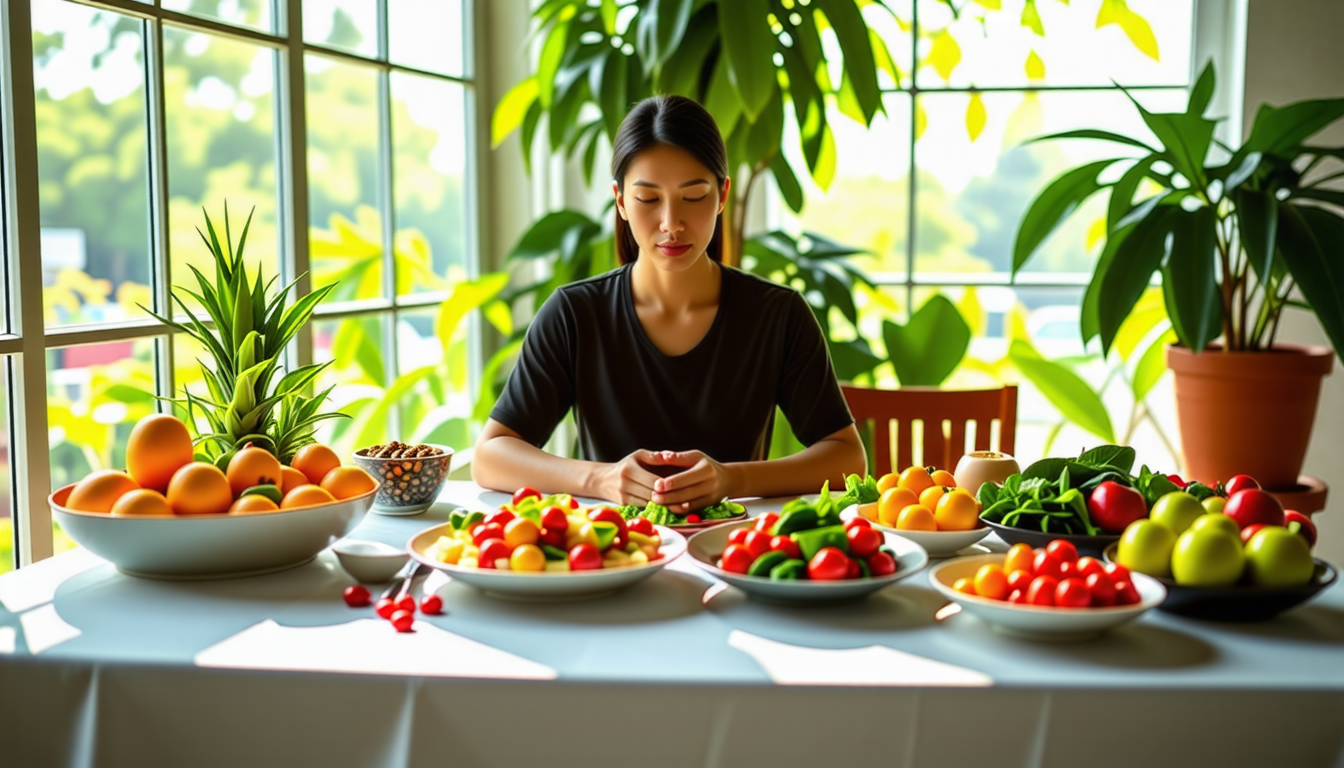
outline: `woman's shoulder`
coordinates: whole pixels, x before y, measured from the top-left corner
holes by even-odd
[[[806,301],[796,289],[735,267],[724,266],[725,280],[731,282],[730,288],[732,301],[753,303],[758,306],[766,304],[776,304],[781,307],[796,305],[806,306]]]
[[[570,282],[558,288],[554,295],[561,297],[566,301],[573,303],[584,303],[600,299],[606,300],[613,296],[619,289],[622,284],[629,269],[629,265],[623,265],[607,272]]]

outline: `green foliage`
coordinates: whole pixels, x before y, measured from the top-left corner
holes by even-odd
[[[909,322],[902,326],[888,320],[883,321],[883,334],[888,354],[901,386],[939,386],[958,367],[968,350],[971,338],[971,330],[954,304],[945,296],[939,294],[932,297],[911,316]]]
[[[1319,319],[1337,354],[1344,360],[1344,269],[1338,254],[1344,246],[1344,217],[1338,212],[1344,194],[1320,186],[1336,176],[1310,178],[1308,172],[1324,159],[1344,157],[1344,148],[1316,147],[1304,142],[1344,116],[1344,99],[1313,100],[1259,109],[1246,140],[1239,148],[1214,148],[1213,132],[1217,121],[1204,116],[1215,87],[1214,65],[1207,65],[1193,87],[1184,113],[1153,113],[1134,103],[1147,126],[1158,137],[1158,148],[1102,131],[1072,131],[1036,139],[1085,138],[1116,142],[1147,151],[1115,182],[1099,183],[1101,169],[1122,159],[1093,163],[1064,173],[1035,197],[1018,231],[1013,260],[1014,274],[1028,262],[1046,236],[1086,198],[1103,189],[1110,189],[1107,245],[1093,275],[1082,306],[1084,343],[1098,336],[1106,353],[1155,274],[1161,274],[1167,309],[1178,341],[1198,353],[1218,337],[1229,350],[1259,350],[1273,344],[1280,316],[1295,286]],[[1140,180],[1155,182],[1160,191],[1136,204],[1132,199]]]

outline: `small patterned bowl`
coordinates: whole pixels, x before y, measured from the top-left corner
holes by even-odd
[[[372,508],[373,513],[397,516],[408,516],[423,513],[435,501],[450,471],[453,449],[442,445],[424,444],[427,448],[435,450],[434,454],[399,457],[383,457],[367,455],[369,451],[380,446],[358,450],[353,455],[354,463],[368,472],[381,483]]]

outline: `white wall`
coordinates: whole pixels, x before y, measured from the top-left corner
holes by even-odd
[[[1244,127],[1247,131],[1260,103],[1278,105],[1303,99],[1344,97],[1344,46],[1340,45],[1339,31],[1344,30],[1344,0],[1250,0],[1245,73]],[[1331,487],[1326,509],[1314,516],[1320,535],[1316,555],[1337,564],[1344,563],[1344,373],[1337,360],[1333,374],[1325,380],[1311,445],[1308,451],[1304,471],[1325,481]],[[1329,344],[1314,315],[1292,310],[1284,316],[1279,335],[1280,340],[1323,345]],[[1328,131],[1318,135],[1312,143],[1329,146],[1344,146],[1344,123],[1337,123]],[[1337,257],[1344,260],[1344,245]]]

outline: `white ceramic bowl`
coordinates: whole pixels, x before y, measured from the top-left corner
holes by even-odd
[[[1146,611],[1162,603],[1166,596],[1166,589],[1156,580],[1138,573],[1132,573],[1132,581],[1140,596],[1140,602],[1134,605],[1105,608],[1063,608],[1021,605],[969,595],[956,591],[952,586],[958,579],[973,577],[976,571],[985,564],[1003,564],[1003,554],[991,554],[958,558],[944,562],[930,570],[930,581],[934,588],[949,600],[958,604],[962,610],[990,624],[994,630],[1007,635],[1036,640],[1071,641],[1091,639],[1106,631],[1136,618]]]
[[[714,565],[727,545],[729,535],[734,529],[756,525],[753,519],[735,525],[712,528],[693,535],[688,544],[688,552],[694,563],[716,577],[756,598],[774,602],[795,603],[814,603],[835,602],[860,598],[914,574],[926,566],[929,558],[924,549],[912,541],[897,535],[883,532],[885,544],[896,553],[897,571],[887,576],[831,581],[793,580],[772,580],[768,578],[742,575],[726,571]]]
[[[242,577],[282,571],[310,562],[318,553],[355,528],[371,507],[376,491],[332,504],[243,515],[215,515],[126,517],[69,510],[63,506],[74,484],[55,490],[48,498],[55,522],[79,545],[114,564],[120,571],[134,576],[175,580],[200,580]]]
[[[428,553],[440,537],[451,532],[451,526],[446,523],[423,530],[407,542],[407,551],[418,562],[448,573],[453,579],[473,586],[490,596],[514,600],[542,602],[592,599],[610,595],[653,575],[686,551],[687,541],[682,535],[663,526],[655,526],[662,541],[660,551],[664,557],[646,564],[572,572],[521,572],[458,566],[440,561]]]
[[[963,531],[920,531],[900,530],[869,520],[871,526],[876,530],[904,537],[918,544],[925,549],[931,559],[937,559],[950,557],[981,540],[990,533],[990,529],[982,523],[979,528]],[[858,516],[858,505],[852,505],[841,512],[841,518],[846,521]]]
[[[358,581],[365,583],[376,584],[389,582],[409,560],[409,554],[405,551],[380,542],[355,539],[342,539],[330,545],[343,569]]]

